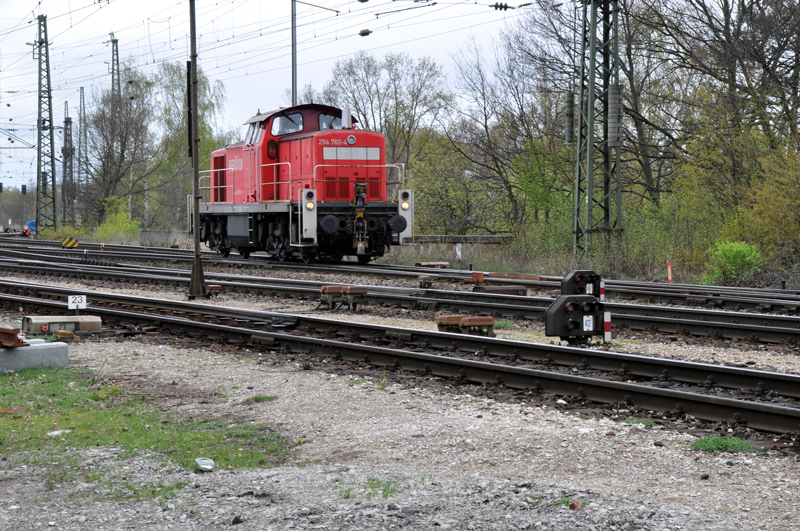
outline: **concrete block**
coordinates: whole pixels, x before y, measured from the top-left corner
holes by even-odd
[[[69,367],[68,354],[68,344],[61,342],[46,343],[44,339],[26,339],[30,346],[10,348],[0,348],[0,374],[10,371],[19,371],[25,369],[37,367],[61,367],[65,368]]]

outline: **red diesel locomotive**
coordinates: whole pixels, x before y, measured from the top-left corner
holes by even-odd
[[[309,262],[316,259],[338,261],[345,256],[356,256],[362,264],[384,255],[390,247],[411,238],[413,230],[413,191],[403,187],[404,169],[401,164],[386,164],[385,137],[377,132],[355,129],[349,112],[325,105],[304,104],[255,115],[245,123],[249,125],[244,141],[212,152],[210,170],[202,174],[200,211],[201,239],[210,248],[226,256],[235,248],[242,257],[248,257],[251,252],[263,251],[282,260],[296,258]]]

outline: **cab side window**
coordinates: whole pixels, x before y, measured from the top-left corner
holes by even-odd
[[[319,115],[319,130],[341,129],[341,118],[331,115],[323,113]]]
[[[273,119],[271,130],[271,134],[274,136],[278,136],[291,133],[299,132],[303,130],[303,117],[301,113],[295,113],[291,114],[278,116]]]

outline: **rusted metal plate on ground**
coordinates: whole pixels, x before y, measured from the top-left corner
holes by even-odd
[[[206,285],[206,292],[210,294],[217,294],[221,292],[222,290],[222,286],[217,284],[208,284],[210,285]]]
[[[460,326],[464,327],[467,326],[477,327],[490,326],[494,326],[495,323],[493,317],[476,316],[474,317],[464,317],[461,319]]]
[[[456,326],[460,325],[463,316],[459,315],[442,315],[437,317],[437,325]]]
[[[21,340],[18,336],[20,332],[20,328],[13,328],[4,326],[0,326],[0,345],[4,348],[12,348],[25,346],[29,346],[28,344]]]
[[[367,292],[367,287],[365,286],[350,286],[346,288],[345,293],[349,295],[364,294],[368,293]]]
[[[341,294],[345,292],[346,288],[345,286],[322,286],[320,290],[321,294]]]
[[[543,279],[540,275],[536,275],[520,273],[488,273],[487,276],[491,278],[502,279],[520,280],[539,281]]]
[[[527,296],[527,289],[525,286],[513,285],[507,285],[503,286],[476,286],[473,288],[473,292],[480,293],[485,293],[503,295],[510,295]]]

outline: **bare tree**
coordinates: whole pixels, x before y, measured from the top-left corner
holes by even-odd
[[[187,226],[188,217],[186,197],[191,194],[192,186],[191,159],[188,155],[188,110],[186,88],[186,66],[179,63],[162,63],[153,79],[153,94],[155,128],[159,138],[158,149],[165,159],[146,180],[142,180],[135,208],[144,222],[143,227],[170,228],[183,228]],[[220,81],[211,82],[202,70],[198,68],[198,118],[200,142],[200,170],[208,169],[210,152],[235,140],[237,133],[218,131],[215,127],[215,120],[220,117],[225,99],[224,87]],[[240,117],[242,121],[249,117]]]
[[[505,231],[515,230],[525,219],[524,199],[513,162],[515,158],[523,152],[525,140],[510,131],[510,124],[503,120],[504,109],[501,86],[491,66],[484,59],[485,55],[473,39],[468,50],[462,50],[461,55],[455,58],[457,96],[459,105],[452,108],[454,118],[445,124],[445,132],[453,150],[470,163],[470,178],[483,181],[485,186],[492,190],[496,219],[501,220]]]
[[[380,61],[367,53],[362,52],[353,58],[337,62],[333,72],[333,78],[323,89],[323,101],[351,109],[361,122],[362,127],[382,132],[387,136],[387,161],[392,162],[402,162],[408,166],[415,151],[421,148],[415,144],[421,130],[434,124],[440,113],[450,104],[452,97],[446,89],[445,78],[441,67],[429,58],[422,58],[415,61],[406,54],[388,54]]]
[[[620,80],[624,88],[626,122],[625,141],[622,153],[622,175],[626,191],[658,203],[663,192],[668,189],[673,177],[675,159],[685,141],[681,118],[686,107],[685,97],[693,91],[688,84],[693,77],[677,70],[663,51],[659,51],[659,35],[641,21],[643,5],[633,0],[619,0],[620,23],[619,42]],[[578,34],[581,27],[581,14],[577,6],[546,0],[536,0],[533,4],[536,8],[502,36],[503,49],[511,66],[502,71],[512,73],[505,92],[513,96],[525,85],[524,81],[517,85],[517,91],[512,90],[515,80],[529,80],[523,94],[548,93],[564,93],[568,90],[576,90],[576,69],[581,59]],[[532,136],[560,134],[559,123],[563,123],[559,100],[552,98],[553,106],[551,112],[556,119],[546,128],[537,128],[519,121]],[[526,106],[515,105],[525,112]],[[525,113],[515,112],[521,118]],[[515,98],[523,102],[521,95]]]
[[[95,95],[96,102],[88,117],[89,159],[91,182],[82,189],[83,219],[94,223],[101,223],[105,216],[105,200],[113,196],[125,196],[131,193],[136,185],[154,172],[163,160],[163,155],[154,149],[156,137],[151,128],[152,118],[152,84],[146,77],[126,64],[122,69],[123,88],[119,94],[108,91]]]
[[[720,93],[733,125],[747,124],[757,125],[774,146],[785,135],[798,138],[797,108],[800,100],[800,4],[781,0],[684,0],[655,3],[650,0],[643,0],[647,8],[639,18],[642,24],[647,24],[664,36],[662,49],[679,68],[698,72],[705,76]]]

